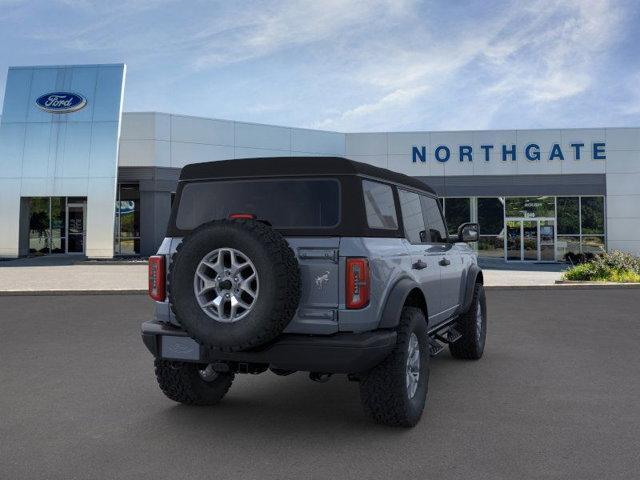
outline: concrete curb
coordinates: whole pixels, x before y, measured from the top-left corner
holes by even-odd
[[[614,282],[592,281],[584,281],[562,280],[556,280],[554,284],[561,285],[593,285],[602,286],[607,285],[612,286],[610,285],[623,286],[621,285],[630,286],[636,286],[636,287],[640,286],[640,283],[636,282]]]
[[[107,260],[98,260],[94,261],[88,260],[80,260],[82,261],[77,261],[72,264],[77,265],[110,265],[133,266],[140,265],[144,266],[148,266],[148,260],[136,261]]]
[[[543,285],[508,285],[502,286],[498,285],[490,286],[485,286],[485,290],[559,290],[566,289],[570,290],[609,289],[633,289],[640,288],[640,283],[599,283],[581,282],[579,283],[559,283]]]
[[[556,290],[569,289],[573,290],[606,289],[640,289],[640,283],[601,283],[580,282],[576,283],[561,283],[541,285],[486,285],[484,290]],[[91,290],[10,290],[0,291],[0,297],[7,296],[44,296],[99,295],[147,295],[147,289],[100,290],[95,289]]]
[[[0,297],[5,296],[52,296],[75,295],[132,295],[147,294],[147,289],[127,289],[123,290],[12,290],[0,291]]]

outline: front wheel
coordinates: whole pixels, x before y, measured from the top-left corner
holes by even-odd
[[[458,327],[462,336],[455,342],[449,345],[450,352],[452,356],[459,359],[476,360],[480,359],[483,354],[485,344],[487,320],[486,299],[483,284],[475,283],[472,301],[468,311],[461,315],[457,322]]]
[[[381,363],[368,372],[360,382],[361,401],[366,414],[376,422],[391,426],[413,427],[420,419],[425,406],[429,376],[429,352],[426,320],[422,310],[412,307],[406,307],[402,310],[396,346],[393,352]]]
[[[234,373],[223,373],[215,372],[211,365],[201,365],[193,363],[155,359],[155,372],[158,383],[163,393],[173,401],[189,405],[213,405],[218,403],[227,393],[234,379]]]

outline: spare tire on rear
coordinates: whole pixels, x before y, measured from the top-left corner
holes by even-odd
[[[173,256],[169,273],[169,301],[177,319],[190,336],[203,345],[223,351],[236,351],[248,349],[271,341],[282,332],[291,320],[299,304],[300,292],[300,278],[298,262],[293,252],[281,234],[263,223],[252,220],[217,220],[202,225],[185,237]]]

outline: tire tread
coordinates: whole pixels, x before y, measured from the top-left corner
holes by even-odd
[[[480,283],[475,283],[471,305],[468,310],[458,319],[457,326],[462,336],[459,340],[449,345],[449,349],[451,354],[454,358],[468,360],[476,360],[481,358],[483,353],[483,346],[478,345],[476,338],[476,311],[482,295],[484,295],[483,285]],[[486,315],[484,316],[485,327],[486,329]]]
[[[226,395],[234,380],[234,374],[221,373],[219,377],[211,383],[207,383],[199,377],[196,364],[159,359],[155,359],[155,375],[160,388],[167,397],[176,402],[188,405],[215,405]]]
[[[201,345],[222,352],[232,352],[246,350],[267,343],[281,333],[295,314],[298,307],[300,296],[300,275],[298,262],[293,251],[286,240],[280,233],[263,223],[251,220],[215,220],[201,225],[192,231],[177,247],[170,262],[167,285],[168,296],[171,309],[184,330]],[[261,323],[262,331],[249,340],[233,345],[219,346],[206,343],[199,339],[189,327],[189,322],[182,322],[174,307],[171,292],[171,285],[173,281],[174,266],[179,259],[181,252],[188,243],[190,238],[214,226],[239,227],[255,236],[267,250],[269,255],[273,259],[274,275],[277,283],[281,288],[276,289],[279,293],[274,303],[274,308],[270,309],[269,316]]]
[[[390,426],[412,427],[420,420],[421,410],[417,415],[408,408],[406,394],[406,372],[405,355],[412,330],[411,326],[413,321],[424,322],[426,335],[426,320],[421,309],[414,307],[404,307],[401,314],[400,323],[397,330],[398,338],[396,346],[391,354],[382,362],[371,370],[361,381],[360,386],[361,402],[366,415],[378,423]],[[428,361],[428,352],[421,352],[426,355]],[[428,381],[428,370],[422,375],[427,375]]]

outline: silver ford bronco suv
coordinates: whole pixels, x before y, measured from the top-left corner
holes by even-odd
[[[336,157],[246,159],[192,164],[182,169],[166,237],[156,255],[149,259],[149,294],[155,302],[155,318],[142,324],[142,340],[155,358],[155,374],[163,394],[175,401],[195,405],[211,405],[220,401],[229,390],[236,374],[270,372],[284,376],[299,371],[309,372],[310,379],[324,383],[333,374],[345,374],[359,385],[362,404],[367,415],[381,424],[412,427],[419,421],[426,402],[430,357],[440,353],[447,344],[454,358],[476,360],[483,355],[487,321],[483,277],[474,251],[467,243],[479,240],[478,224],[462,223],[455,238],[449,236],[435,192],[419,180],[381,168]]]

